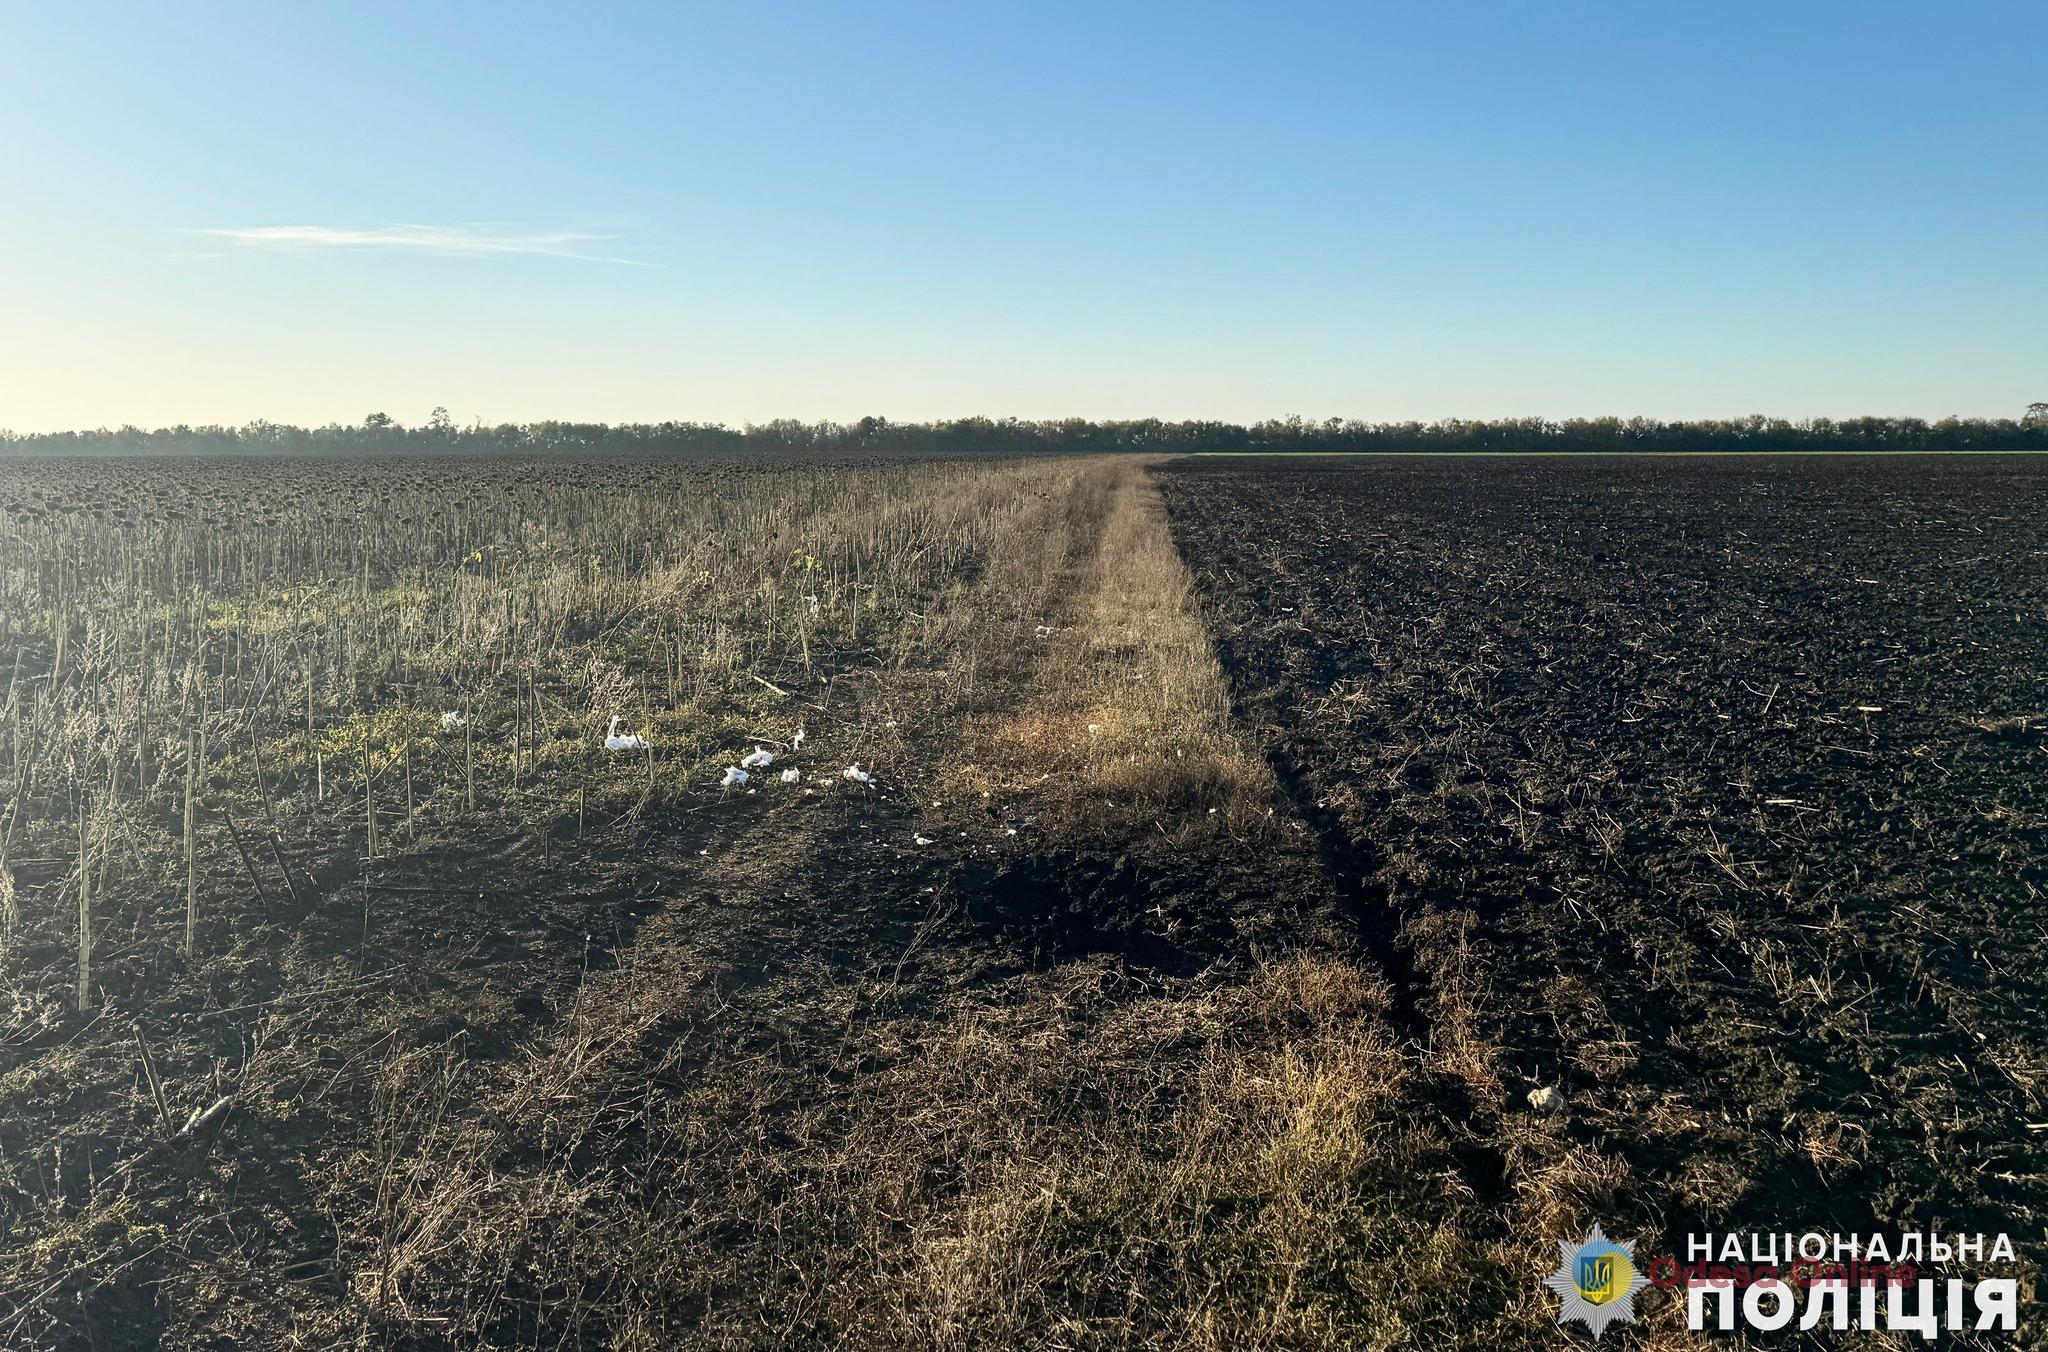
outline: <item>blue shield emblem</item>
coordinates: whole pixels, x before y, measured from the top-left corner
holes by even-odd
[[[1589,1303],[1598,1306],[1612,1300],[1615,1294],[1615,1263],[1613,1253],[1607,1253],[1578,1255],[1575,1266],[1575,1283],[1581,1296]]]

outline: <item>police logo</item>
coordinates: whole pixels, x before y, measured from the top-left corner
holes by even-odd
[[[1561,1265],[1543,1281],[1562,1298],[1558,1324],[1579,1319],[1597,1340],[1608,1324],[1634,1322],[1634,1297],[1649,1280],[1634,1264],[1634,1242],[1614,1243],[1596,1225],[1586,1240],[1576,1245],[1560,1241]]]

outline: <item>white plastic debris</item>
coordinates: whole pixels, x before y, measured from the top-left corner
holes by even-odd
[[[936,842],[932,839],[924,836],[920,834],[913,837],[913,841],[915,845],[920,847],[929,846]]]
[[[1099,734],[1102,729],[1102,725],[1098,723],[1091,723],[1087,725],[1087,729],[1090,734]]]
[[[791,747],[792,751],[800,750],[802,745],[805,740],[807,735],[804,729],[800,726],[796,731],[791,740]]]
[[[610,751],[636,751],[650,748],[652,743],[639,734],[633,733],[621,734],[617,731],[622,718],[614,714],[610,721],[604,743],[605,748]]]
[[[739,763],[744,769],[764,768],[772,764],[775,758],[772,753],[757,745],[751,753],[741,759]]]
[[[1531,1108],[1540,1114],[1553,1115],[1564,1112],[1568,1104],[1565,1095],[1556,1087],[1546,1085],[1532,1091],[1526,1097]]]
[[[797,768],[791,767],[780,772],[780,780],[784,783],[797,783],[801,777],[801,772]]]
[[[862,770],[856,764],[846,767],[841,773],[841,777],[848,781],[866,785],[873,784],[873,776]]]
[[[720,783],[721,788],[727,789],[747,782],[750,777],[746,771],[736,766],[728,766]]]
[[[463,727],[466,721],[461,713],[452,710],[443,712],[441,716],[441,726],[444,732],[451,732],[459,730]]]

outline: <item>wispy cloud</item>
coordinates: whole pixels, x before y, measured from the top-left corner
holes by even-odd
[[[652,266],[637,261],[590,252],[588,247],[616,237],[567,231],[517,232],[486,226],[396,225],[364,229],[350,229],[313,225],[281,225],[197,231],[248,247],[291,252],[384,250],[456,256],[507,254],[532,255],[634,266]]]

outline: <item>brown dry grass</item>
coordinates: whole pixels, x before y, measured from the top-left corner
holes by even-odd
[[[679,1012],[675,989],[604,981],[554,1047],[488,1095],[483,1117],[458,1125],[436,1106],[455,1098],[447,1059],[425,1054],[387,1067],[385,1139],[403,1149],[359,1156],[350,1194],[379,1193],[357,1243],[356,1299],[402,1326],[453,1319],[458,1341],[498,1344],[489,1321],[525,1311],[551,1330],[600,1329],[611,1347],[748,1346],[785,1340],[895,1347],[1395,1347],[1471,1333],[1476,1284],[1495,1280],[1500,1255],[1443,1219],[1455,1172],[1439,1129],[1416,1113],[1411,1064],[1379,1018],[1386,992],[1349,961],[1306,954],[1157,996],[1129,999],[1111,965],[1096,959],[1011,986],[1003,1000],[966,1002],[933,1021],[873,1020],[855,1032],[838,1065],[853,1065],[888,1042],[918,1041],[918,1052],[816,1104],[814,1116],[777,1144],[717,1132],[736,1107],[788,1093],[788,1072],[747,1064],[705,1069],[699,1090],[635,1123],[639,1146],[622,1169],[591,1163],[618,1144],[612,1116],[677,1073],[643,1035]]]
[[[1039,621],[1041,654],[1029,691],[1014,707],[970,731],[947,786],[952,792],[1031,796],[1054,831],[1070,836],[1159,834],[1178,847],[1195,848],[1207,841],[1263,839],[1273,830],[1277,792],[1268,766],[1234,731],[1227,683],[1215,660],[1186,571],[1167,531],[1163,506],[1142,462],[1110,461],[1099,469],[1105,505],[1099,537],[1063,583],[1069,600]]]

